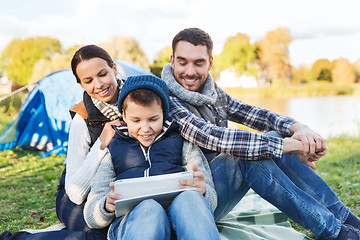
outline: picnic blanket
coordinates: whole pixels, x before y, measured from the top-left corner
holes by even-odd
[[[286,216],[278,209],[255,193],[251,188],[250,190],[244,197],[235,207],[235,208],[220,220],[217,223],[220,234],[222,240],[230,240],[234,239],[249,240],[258,240],[262,239],[271,240],[310,240],[312,239],[292,228]]]

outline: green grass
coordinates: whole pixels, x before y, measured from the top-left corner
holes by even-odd
[[[63,169],[63,165],[64,157],[52,156],[43,158],[38,155],[39,152],[27,151],[17,148],[12,150],[0,151],[0,232],[7,230],[14,232],[26,228],[31,228],[35,229],[44,228],[54,223],[58,223],[55,210],[56,190],[59,178]],[[324,158],[317,162],[317,172],[330,186],[337,194],[342,201],[353,211],[355,215],[360,216],[360,139],[356,138],[339,137],[328,140],[329,152]],[[293,227],[297,230],[313,237],[311,232],[292,222]]]
[[[343,136],[341,137],[333,138],[328,140],[327,143],[329,149],[326,155],[316,163],[317,167],[316,172],[326,181],[333,191],[337,194],[340,199],[356,216],[360,217],[360,138],[355,138]],[[292,226],[297,230],[304,233],[310,237],[314,238],[314,235],[309,230],[305,229],[291,221]]]
[[[14,232],[26,228],[34,228],[32,229],[44,228],[57,222],[57,218],[55,208],[55,202],[57,191],[57,185],[62,171],[64,167],[63,165],[64,157],[54,156],[44,157],[40,157],[38,152],[27,151],[17,148],[12,150],[0,151],[0,232],[7,230]]]

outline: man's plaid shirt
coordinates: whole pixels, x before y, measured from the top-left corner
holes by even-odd
[[[170,114],[173,118],[180,126],[181,135],[187,140],[209,150],[220,152],[238,157],[245,160],[253,160],[270,157],[281,157],[283,146],[283,139],[272,137],[246,130],[225,128],[216,126],[204,119],[198,117],[187,109],[186,105],[180,100],[174,96],[170,96]],[[293,119],[277,114],[270,111],[246,104],[233,98],[218,87],[216,85],[216,89],[218,96],[214,107],[217,112],[227,112],[224,121],[228,120],[245,125],[261,132],[265,132],[271,130],[275,130],[284,137],[290,136],[289,127],[295,122]]]

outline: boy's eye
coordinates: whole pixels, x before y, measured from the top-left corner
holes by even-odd
[[[98,76],[102,77],[105,77],[107,74],[107,72],[103,73],[102,73]]]

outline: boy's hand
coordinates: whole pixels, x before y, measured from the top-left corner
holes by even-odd
[[[105,201],[105,207],[106,211],[111,212],[115,212],[115,201],[121,199],[122,199],[121,195],[114,192],[114,182],[110,182],[109,185],[111,189],[111,191],[109,192]]]
[[[205,194],[206,186],[206,182],[205,175],[201,172],[198,170],[198,166],[195,163],[193,166],[193,179],[191,180],[180,180],[179,183],[179,187],[183,189],[195,188],[197,192],[198,192],[203,195]]]
[[[117,126],[121,124],[120,120],[113,120],[115,121],[107,122],[105,125],[99,137],[101,144],[100,149],[102,150],[106,148],[109,144],[115,134],[115,130],[112,127],[112,125],[116,125]]]

